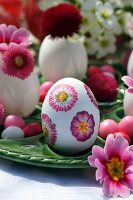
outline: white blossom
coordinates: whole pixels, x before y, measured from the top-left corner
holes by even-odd
[[[108,32],[106,32],[104,36],[99,36],[99,38],[95,44],[97,51],[97,57],[100,58],[104,57],[110,53],[114,53],[116,50],[115,39],[114,35],[113,35]]]
[[[116,26],[117,22],[117,18],[115,17],[113,13],[113,9],[110,3],[107,3],[109,2],[103,4],[101,1],[98,1],[96,4],[96,12],[95,14],[97,18],[99,21],[103,26],[104,27],[108,29],[111,29]]]

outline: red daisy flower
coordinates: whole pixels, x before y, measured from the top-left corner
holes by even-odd
[[[112,77],[101,73],[97,73],[93,75],[88,79],[87,84],[90,88],[94,95],[97,100],[98,101],[102,102],[102,101],[104,102],[109,101],[109,102],[114,100],[117,95],[118,92],[117,87],[118,89],[118,84],[116,80]]]
[[[54,38],[59,37],[63,37],[72,36],[74,32],[75,33],[78,32],[82,19],[82,17],[79,10],[73,5],[68,3],[62,3],[58,5],[50,8],[45,11],[42,15],[41,29],[42,35],[43,38],[49,35]]]
[[[2,60],[3,61],[2,68],[3,72],[10,76],[13,76],[23,80],[27,78],[31,73],[33,71],[34,65],[34,60],[33,56],[29,50],[27,50],[24,46],[15,44],[13,45],[9,45],[9,48],[3,53]]]

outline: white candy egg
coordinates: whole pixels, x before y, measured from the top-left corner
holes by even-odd
[[[87,55],[86,50],[82,43],[78,41],[71,41],[67,39],[61,38],[55,39],[51,39],[48,35],[44,40],[41,45],[39,55],[39,62],[40,70],[46,80],[52,81],[55,82],[62,78],[69,77],[71,77],[76,78],[81,80],[86,72],[87,68]]]
[[[2,132],[1,137],[4,139],[17,139],[24,138],[24,133],[22,129],[18,127],[14,126],[11,126],[7,128]]]
[[[94,96],[89,87],[79,80],[72,78],[64,78],[55,83],[49,90],[43,103],[42,110],[42,126],[48,145],[52,147],[52,149],[65,155],[70,155],[84,151],[91,147],[94,143],[98,134],[98,131],[100,119],[99,111],[96,100]]]

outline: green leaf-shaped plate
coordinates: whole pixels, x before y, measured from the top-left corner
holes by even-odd
[[[87,157],[91,154],[91,149],[88,149],[88,151],[84,152],[83,155],[78,155],[70,157],[66,156],[63,156],[57,153],[56,153],[49,148],[47,144],[45,144],[45,139],[42,133],[37,136],[15,140],[10,140],[0,139],[0,157],[1,157],[18,162],[39,166],[45,167],[64,168],[84,168],[89,167],[89,165],[87,161]],[[114,119],[118,122],[123,114],[122,108],[118,108],[113,111],[113,112],[109,110],[110,111],[103,114],[101,113],[104,119],[109,117]],[[40,122],[40,117],[41,107],[37,105],[35,112],[27,119],[24,120],[27,122],[36,121]],[[99,137],[97,137],[95,144],[96,144],[102,147],[104,146],[104,140]],[[116,104],[114,104],[114,108],[116,108]],[[100,111],[101,111],[105,109],[101,108]],[[105,108],[106,106],[101,105]]]

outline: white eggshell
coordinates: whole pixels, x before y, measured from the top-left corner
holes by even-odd
[[[83,77],[86,72],[87,68],[87,55],[86,50],[82,43],[78,41],[70,41],[66,39],[60,39],[62,38],[56,39],[51,39],[48,35],[44,40],[41,45],[39,55],[39,60],[40,70],[46,80],[52,81],[55,82],[62,78],[69,77],[77,78],[78,79],[82,80]]]
[[[3,102],[4,105],[7,113],[10,114],[20,115],[25,117],[32,113],[34,111],[35,107],[37,104],[39,99],[40,87],[40,86],[36,71],[35,73],[34,71],[27,79],[23,80],[13,77],[11,77],[0,71],[0,101]]]
[[[123,107],[125,116],[133,116],[133,94],[128,92],[128,89],[127,91],[126,89],[124,98],[123,103]]]
[[[128,75],[132,77],[133,79],[133,51],[132,51],[131,55],[130,55],[127,67],[127,71]]]
[[[19,139],[24,137],[24,133],[22,129],[18,127],[14,126],[11,126],[7,128],[2,132],[1,137],[4,139]]]
[[[42,126],[47,142],[55,151],[59,151],[62,154],[66,155],[70,155],[84,151],[91,147],[94,143],[98,134],[98,131],[100,119],[99,110],[94,96],[88,86],[79,80],[72,78],[64,78],[55,83],[49,90],[43,103],[42,110]]]

